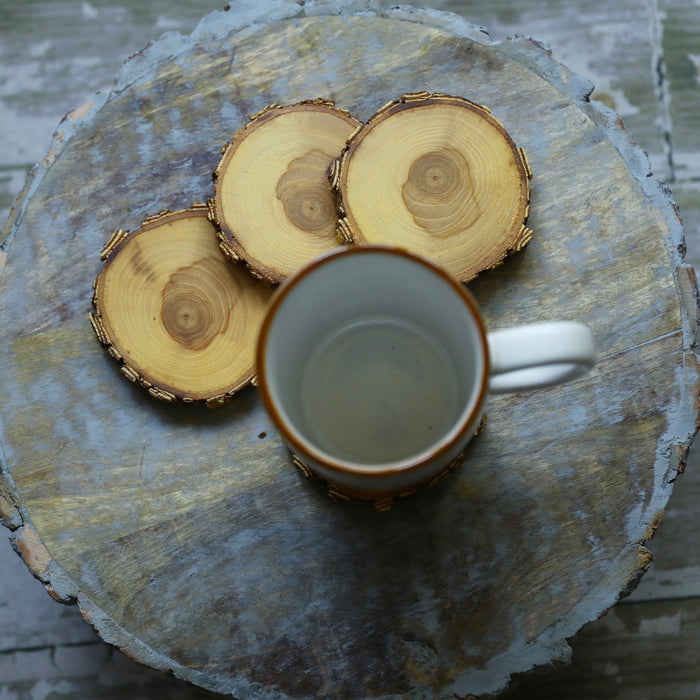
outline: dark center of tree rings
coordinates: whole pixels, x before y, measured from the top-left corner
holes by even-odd
[[[224,332],[227,327],[233,299],[231,293],[222,282],[220,275],[221,269],[210,260],[205,258],[192,265],[180,268],[170,278],[162,293],[161,318],[167,332],[177,343],[190,350],[199,351],[207,347],[217,335]]]
[[[303,156],[292,160],[284,174],[279,179],[276,192],[278,199],[282,202],[286,215],[290,222],[302,230],[315,234],[325,234],[334,230],[336,218],[336,207],[327,178],[328,164],[332,158],[318,150],[314,150]]]
[[[411,166],[407,180],[402,189],[404,203],[417,224],[431,233],[440,236],[454,235],[471,227],[480,218],[480,210],[476,199],[468,161],[459,151],[450,148],[439,151],[431,151],[417,158]]]

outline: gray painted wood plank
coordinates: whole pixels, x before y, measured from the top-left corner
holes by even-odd
[[[599,620],[584,627],[574,640],[571,664],[516,679],[511,688],[501,695],[501,700],[631,700],[658,698],[666,700],[696,700],[700,695],[700,664],[698,640],[700,636],[700,598],[618,605]],[[101,643],[88,643],[0,653],[0,696],[5,700],[122,700],[125,696],[142,700],[198,700],[213,696],[201,690],[141,666]]]
[[[692,0],[661,0],[663,38],[662,67],[668,87],[664,94],[669,126],[670,164],[673,170],[672,180],[688,180],[700,177],[700,133],[697,116],[700,103],[700,5]]]
[[[127,697],[133,700],[201,700],[212,698],[212,694],[193,687],[159,672],[144,668],[113,649],[101,643],[65,645],[54,648],[49,647],[0,654],[0,697],[4,700],[122,700]]]
[[[0,542],[0,603],[0,655],[15,650],[45,647],[63,644],[95,643],[96,639],[94,632],[83,620],[74,606],[66,606],[58,604],[48,596],[43,585],[31,576],[27,576],[26,566],[12,548],[8,539],[2,538]]]
[[[571,665],[548,673],[536,674],[519,680],[513,688],[500,696],[500,700],[640,700],[696,700],[700,695],[700,645],[696,642],[700,636],[700,599],[694,598],[682,601],[663,601],[616,606],[602,618],[583,629],[577,637]]]

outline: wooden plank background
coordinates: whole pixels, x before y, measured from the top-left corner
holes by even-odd
[[[484,26],[495,40],[522,33],[547,43],[556,58],[596,85],[593,96],[617,110],[631,134],[649,154],[654,173],[670,186],[684,219],[689,261],[698,268],[700,259],[700,3],[694,0],[432,0],[424,5],[457,12],[475,24]],[[109,87],[123,60],[166,31],[190,32],[202,15],[221,6],[223,0],[91,0],[0,0],[0,224],[4,222],[30,167],[44,156],[56,126],[65,113],[86,101],[92,93]],[[686,473],[679,477],[663,521],[650,546],[656,560],[634,593],[572,639],[573,661],[568,666],[518,679],[502,697],[506,700],[533,698],[629,698],[698,699],[700,692],[700,451],[691,450]],[[210,697],[207,693],[137,665],[99,640],[75,609],[55,603],[23,565],[0,530],[0,700],[43,700],[124,698],[182,700]]]

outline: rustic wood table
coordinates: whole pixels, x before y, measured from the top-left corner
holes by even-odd
[[[44,161],[31,175],[3,233],[0,271],[1,509],[17,549],[56,599],[76,603],[103,639],[149,667],[165,670],[205,688],[240,697],[458,697],[500,691],[513,673],[568,658],[567,640],[634,586],[651,557],[643,545],[657,526],[696,429],[698,370],[693,348],[697,319],[694,273],[682,260],[682,230],[668,192],[650,174],[647,159],[622,128],[615,113],[587,99],[592,87],[527,38],[495,43],[459,17],[404,9],[362,10],[288,2],[210,14],[191,36],[168,35],[128,61],[112,90],[96,95],[64,120]],[[491,399],[486,429],[470,448],[468,465],[435,487],[379,514],[360,504],[338,504],[294,472],[252,389],[218,412],[164,406],[125,382],[91,336],[87,314],[101,247],[115,228],[133,228],[155,210],[183,208],[212,194],[211,173],[221,146],[248,116],[267,104],[328,95],[362,120],[391,98],[418,88],[464,95],[489,106],[526,151],[533,171],[531,224],[536,236],[526,251],[470,285],[492,326],[552,318],[576,318],[592,326],[601,356],[595,373],[573,384],[520,397]]]

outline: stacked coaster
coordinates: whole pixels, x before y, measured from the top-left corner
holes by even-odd
[[[221,404],[255,379],[254,350],[260,325],[273,288],[309,262],[340,245],[371,243],[403,247],[433,260],[464,282],[501,263],[508,254],[521,250],[533,237],[528,225],[531,171],[524,153],[489,110],[466,99],[437,93],[409,93],[381,108],[364,124],[325,98],[285,106],[271,105],[252,117],[223,148],[221,160],[213,173],[215,197],[184,211],[158,213],[133,232],[118,230],[101,253],[104,264],[94,286],[92,324],[99,340],[119,363],[124,376],[144,387],[153,397],[171,402]]]

